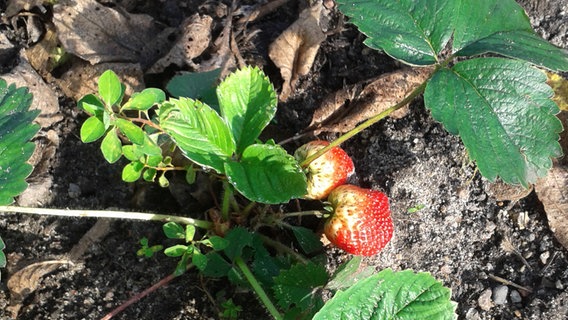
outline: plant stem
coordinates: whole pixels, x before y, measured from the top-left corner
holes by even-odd
[[[282,251],[290,255],[301,263],[304,264],[308,264],[309,260],[291,248],[278,241],[275,240],[267,236],[260,234],[257,233],[264,243],[270,246],[271,246],[279,251]]]
[[[223,221],[228,221],[229,219],[229,212],[232,195],[232,187],[225,179],[223,182],[223,195],[221,211],[222,215]]]
[[[253,289],[274,319],[279,320],[284,319],[280,313],[276,308],[260,284],[246,264],[241,257],[236,257],[234,261],[243,273],[243,274],[250,284]]]
[[[318,210],[310,210],[308,211],[302,211],[287,213],[283,215],[283,218],[296,217],[313,215],[315,216],[319,216],[319,217],[323,216],[322,212]]]
[[[422,94],[425,88],[428,81],[424,81],[421,85],[414,89],[411,93],[398,103],[394,105],[374,116],[368,119],[354,128],[348,132],[339,137],[333,141],[327,146],[321,149],[317,152],[311,156],[305,159],[300,165],[304,168],[308,166],[311,162],[319,157],[328,151],[332,148],[337,146],[379,121],[388,116],[393,112],[403,107],[409,103],[415,98],[419,95]]]
[[[213,223],[209,221],[171,215],[121,211],[91,210],[78,210],[60,209],[38,208],[25,207],[7,206],[0,206],[0,213],[21,213],[41,215],[46,215],[72,217],[110,218],[128,219],[135,220],[155,221],[170,222],[170,221],[177,222],[181,224],[188,224],[205,229],[212,229]]]

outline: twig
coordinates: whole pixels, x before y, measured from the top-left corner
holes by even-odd
[[[533,292],[533,290],[529,288],[519,285],[508,280],[492,274],[488,274],[489,277],[494,280],[506,285],[509,285],[521,290],[531,293]]]
[[[135,295],[103,317],[101,320],[108,320],[117,315],[131,305],[137,302],[141,299],[153,292],[157,290],[157,289],[166,285],[170,282],[177,277],[177,276],[172,273],[150,287],[139,293]]]

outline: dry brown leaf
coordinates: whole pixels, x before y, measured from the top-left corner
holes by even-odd
[[[533,189],[532,185],[528,188],[518,185],[512,185],[506,183],[501,180],[497,180],[494,182],[488,182],[484,187],[486,193],[490,196],[497,201],[510,201],[515,202],[527,196],[531,193]]]
[[[211,27],[213,20],[211,17],[206,15],[202,17],[198,14],[196,14],[184,20],[184,21],[181,25],[181,34],[176,43],[167,54],[155,63],[148,71],[150,73],[159,73],[172,64],[181,67],[191,64],[193,59],[201,55],[209,46],[211,39]]]
[[[129,96],[144,89],[143,78],[143,71],[139,64],[129,63],[103,63],[95,65],[91,65],[87,62],[79,63],[74,64],[61,78],[55,80],[66,96],[73,98],[77,101],[85,95],[93,93],[98,91],[97,83],[98,79],[103,72],[109,69],[114,71],[118,76],[121,81],[126,87],[125,95]]]
[[[21,11],[29,11],[33,8],[37,6],[41,6],[43,4],[44,0],[8,0],[8,2],[4,15],[5,17],[9,18],[17,14]]]
[[[269,47],[269,56],[279,69],[284,82],[280,96],[280,100],[285,101],[293,91],[300,76],[307,75],[312,66],[320,45],[326,38],[319,24],[322,7],[320,3],[313,7],[303,10],[300,14],[299,18],[276,39]]]
[[[45,261],[31,264],[12,274],[7,283],[8,288],[10,291],[10,306],[8,308],[12,314],[12,318],[17,318],[20,309],[25,298],[38,289],[41,283],[41,280],[45,275],[54,271],[60,266],[69,264],[72,262],[68,260],[53,260],[51,261]]]
[[[142,14],[132,14],[125,12],[120,12],[112,8],[106,7],[93,0],[68,0],[59,2],[54,7],[53,21],[56,27],[59,39],[66,51],[76,55],[93,64],[104,62],[141,62],[143,66],[152,64],[156,59],[155,44],[162,38],[158,36],[161,31],[157,26],[151,16]]]
[[[535,186],[536,193],[539,199],[544,205],[550,228],[558,240],[564,247],[568,249],[568,166],[555,165],[545,178],[538,180]]]
[[[312,131],[316,134],[323,132],[346,132],[352,129],[358,124],[376,115],[404,99],[409,93],[424,82],[432,72],[432,68],[409,68],[395,71],[381,76],[372,80],[367,80],[345,88],[326,97],[314,113],[311,124],[306,131]],[[401,118],[407,113],[406,108],[402,108],[393,113],[390,117]]]

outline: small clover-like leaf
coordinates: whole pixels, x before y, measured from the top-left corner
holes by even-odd
[[[122,155],[122,144],[115,130],[111,130],[107,132],[107,133],[101,144],[101,150],[106,161],[112,164],[119,160]]]
[[[125,166],[123,169],[122,174],[122,180],[126,182],[133,182],[137,181],[140,177],[141,176],[144,165],[142,162],[138,161],[133,161]]]
[[[81,127],[80,132],[81,142],[88,143],[96,141],[104,135],[106,131],[105,125],[101,119],[95,116],[91,116],[83,123]]]
[[[305,174],[295,159],[287,153],[282,147],[274,145],[256,144],[248,147],[243,153],[240,161],[232,160],[225,163],[225,170],[231,184],[241,193],[250,200],[265,203],[274,204],[287,202],[294,198],[299,198],[306,194],[307,184]]]
[[[99,98],[92,94],[88,94],[80,99],[77,103],[77,106],[82,109],[90,115],[93,116],[102,116],[103,113],[105,109],[104,104]]]
[[[203,254],[198,250],[195,248],[193,252],[192,258],[192,262],[198,270],[202,271],[206,268],[208,261],[207,256]]]
[[[183,255],[187,252],[188,248],[187,246],[183,245],[175,245],[170,247],[169,247],[164,250],[164,254],[170,257],[178,257]]]
[[[171,239],[184,239],[185,237],[185,232],[183,227],[179,224],[175,222],[168,222],[163,225],[163,230],[166,236],[167,237]]]
[[[117,75],[111,70],[106,70],[100,77],[98,81],[98,88],[99,94],[102,99],[108,107],[110,107],[118,103],[121,99],[123,95],[123,87]]]
[[[142,145],[144,142],[146,134],[144,132],[141,128],[130,121],[124,119],[118,118],[120,119],[116,119],[115,124],[118,128],[132,143]]]
[[[202,242],[204,244],[211,247],[212,248],[216,251],[224,250],[229,245],[229,241],[221,237],[217,236],[212,236]]]
[[[146,88],[141,92],[133,94],[131,98],[121,107],[121,110],[131,110],[146,111],[155,105],[164,102],[166,97],[165,94],[161,89],[153,88]]]

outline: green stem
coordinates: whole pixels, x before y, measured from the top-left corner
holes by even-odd
[[[250,284],[253,289],[274,319],[279,320],[283,319],[283,317],[274,305],[254,275],[248,267],[241,257],[236,257],[234,261]]]
[[[70,217],[112,218],[137,220],[154,221],[171,222],[169,221],[177,222],[181,224],[186,224],[193,225],[200,228],[207,229],[212,229],[213,223],[209,221],[195,219],[184,217],[169,215],[145,213],[136,212],[118,211],[94,210],[78,210],[60,209],[38,208],[7,206],[0,206],[0,213],[21,213],[41,215],[61,216]]]
[[[221,211],[223,220],[228,222],[229,218],[229,212],[232,195],[232,186],[227,182],[229,181],[224,180],[223,183],[223,195]]]
[[[409,103],[415,98],[419,95],[422,94],[425,88],[428,81],[425,81],[401,101],[376,115],[372,117],[360,124],[356,127],[333,141],[327,146],[321,149],[317,152],[311,156],[305,159],[300,165],[304,168],[308,166],[311,162],[319,157],[328,151],[332,148],[337,146],[379,121],[388,116],[393,112],[403,107]]]
[[[258,234],[264,243],[276,249],[276,250],[284,252],[288,254],[303,264],[308,264],[309,260],[291,248],[287,246],[282,243],[264,235],[260,234]]]
[[[296,217],[313,215],[319,217],[323,216],[323,214],[321,211],[317,210],[311,210],[307,211],[302,211],[287,213],[283,215],[283,218]]]

